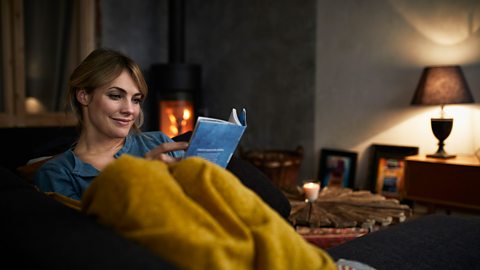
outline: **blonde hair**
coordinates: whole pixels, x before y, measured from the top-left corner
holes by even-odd
[[[85,90],[87,94],[91,94],[96,88],[103,86],[113,81],[120,75],[123,70],[127,70],[144,98],[148,95],[148,87],[140,68],[137,63],[127,56],[115,50],[103,48],[99,48],[91,52],[76,68],[71,75],[68,83],[67,104],[74,112],[78,119],[78,127],[82,129],[83,121],[81,106],[76,97],[77,90]],[[142,109],[139,116],[132,127],[134,131],[139,132],[144,119]]]

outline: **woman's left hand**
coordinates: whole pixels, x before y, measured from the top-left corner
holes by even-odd
[[[181,150],[186,150],[188,146],[188,142],[167,142],[169,143],[164,143],[153,149],[147,153],[146,152],[145,158],[147,159],[154,160],[152,159],[160,160],[167,163],[172,163],[176,162],[180,159],[179,158],[175,158],[167,154],[169,152]]]

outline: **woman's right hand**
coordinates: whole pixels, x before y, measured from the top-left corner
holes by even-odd
[[[147,153],[145,154],[145,158],[151,160],[159,160],[168,163],[172,163],[176,162],[181,158],[176,158],[171,156],[167,154],[169,152],[182,150],[186,150],[188,147],[188,143],[186,142],[167,142],[169,143],[165,143],[161,144]]]

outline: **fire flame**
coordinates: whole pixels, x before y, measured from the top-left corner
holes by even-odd
[[[176,101],[160,101],[160,130],[170,137],[173,137],[193,129],[193,107],[191,103],[187,101],[181,100]]]

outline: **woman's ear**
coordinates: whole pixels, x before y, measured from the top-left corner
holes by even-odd
[[[89,101],[89,95],[84,89],[80,89],[76,91],[76,98],[79,103],[85,106],[88,105]]]

